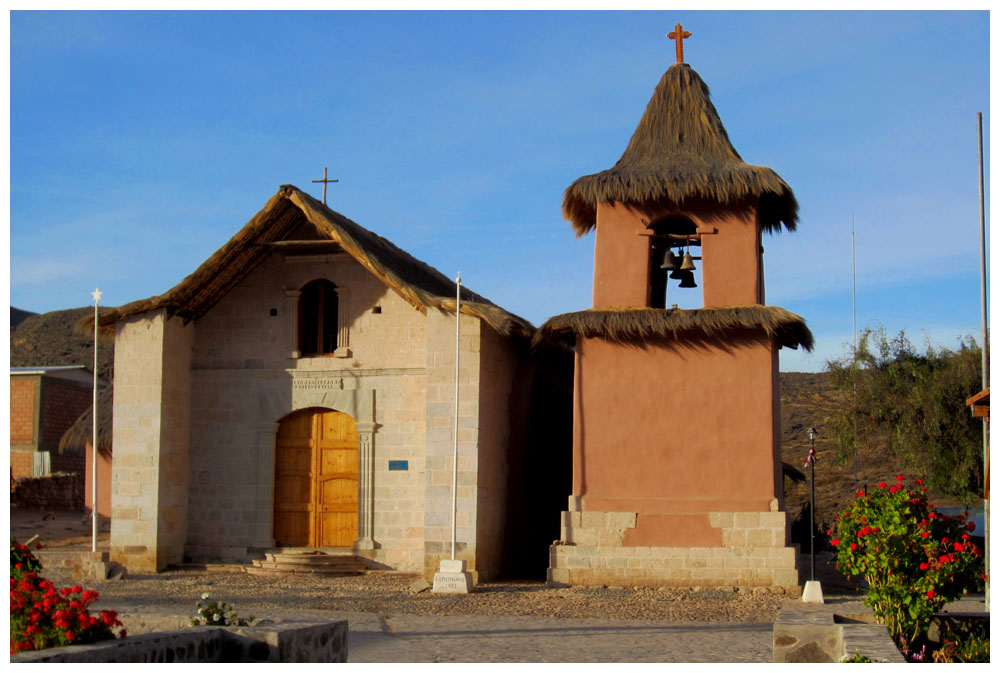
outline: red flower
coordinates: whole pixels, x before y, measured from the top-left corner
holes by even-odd
[[[916,478],[916,483],[919,484],[923,484],[923,480],[918,478],[917,480]]]
[[[887,486],[886,482],[879,482],[877,485],[878,488],[886,488]]]
[[[947,537],[943,537],[942,539],[942,543],[946,545],[948,544],[949,540]]]
[[[65,633],[65,637],[69,640],[71,641],[75,639],[75,635],[73,631],[66,631]]]
[[[948,555],[942,555],[939,559],[939,563],[945,564],[951,561],[951,557]]]
[[[832,535],[832,529],[828,529],[826,532],[828,536]]]
[[[831,545],[835,546],[839,545],[840,541],[839,538],[833,538],[835,539],[831,540]]]
[[[961,536],[963,540],[969,540],[970,538],[970,536],[966,533]]]
[[[936,519],[938,516],[936,511],[933,511],[929,513],[929,518],[932,519]]]
[[[966,525],[966,530],[970,531],[971,532],[975,531],[975,524],[973,521],[969,521]]]
[[[963,545],[959,543],[955,543],[953,549],[954,547],[954,551],[959,552],[964,550],[964,546]]]
[[[850,546],[851,551],[855,551],[857,549],[857,545],[856,543],[852,543]]]
[[[935,596],[935,591],[932,589],[927,591],[926,595],[928,599],[933,599]]]
[[[929,531],[923,531],[921,535],[922,535],[923,538],[925,538],[929,537],[930,533]]]
[[[903,487],[904,486],[898,484],[893,486],[889,489],[890,493],[894,493],[902,489]]]
[[[925,562],[923,563],[921,563],[919,567],[920,570],[925,570],[929,569],[929,564]]]
[[[903,482],[905,478],[903,475],[897,475],[896,478],[898,482]]]
[[[861,498],[859,497],[864,497],[864,492],[860,490],[856,492],[856,497]]]
[[[981,579],[983,579],[985,581],[987,579],[987,575],[984,573],[982,574],[981,575]]]

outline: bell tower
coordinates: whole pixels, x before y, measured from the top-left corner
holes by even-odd
[[[564,192],[563,211],[579,237],[595,230],[593,308],[552,318],[540,328],[535,340],[558,341],[575,351],[573,489],[562,522],[562,539],[550,549],[549,581],[559,584],[772,586],[797,591],[797,561],[783,510],[778,349],[812,346],[812,336],[800,317],[765,302],[761,235],[797,227],[797,203],[789,186],[771,168],[746,164],[732,145],[702,79],[683,59],[683,39],[692,36],[678,24],[669,37],[676,39],[678,60],[662,77],[623,155],[611,169],[579,178]],[[689,310],[673,307],[682,293],[701,293],[700,307]]]

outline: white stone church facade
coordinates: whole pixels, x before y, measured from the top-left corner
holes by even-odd
[[[377,566],[430,574],[450,551],[455,345],[455,282],[291,186],[284,186],[238,234],[186,279],[165,294],[129,304],[100,319],[103,328],[115,334],[111,558],[136,571],[156,571],[185,560],[239,560],[275,546],[348,547]],[[510,403],[533,329],[530,324],[466,290],[462,300],[457,523],[458,554],[482,580],[496,575],[500,567],[511,435],[523,421]]]

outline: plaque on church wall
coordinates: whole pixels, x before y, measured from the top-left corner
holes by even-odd
[[[388,460],[388,466],[390,471],[408,471],[408,460]]]

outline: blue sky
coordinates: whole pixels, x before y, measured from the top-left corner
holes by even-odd
[[[664,36],[678,21],[694,34],[685,44],[685,59],[706,81],[733,144],[748,163],[771,166],[793,187],[800,205],[799,231],[765,238],[767,301],[803,315],[818,340],[815,354],[781,350],[781,370],[818,371],[851,341],[851,222],[857,229],[858,327],[876,324],[951,348],[961,334],[980,334],[976,112],[983,112],[989,187],[989,15],[985,12],[642,12],[13,12],[10,16],[10,304],[38,312],[88,305],[92,289],[100,287],[109,306],[163,293],[192,271],[245,224],[283,184],[290,183],[319,196],[324,165],[340,182],[329,187],[328,205],[453,277],[458,269],[469,287],[534,323],[591,305],[594,234],[577,239],[559,211],[564,190],[575,178],[611,167],[620,157],[662,73],[674,62],[674,44]],[[678,303],[698,306],[698,293]]]

